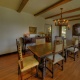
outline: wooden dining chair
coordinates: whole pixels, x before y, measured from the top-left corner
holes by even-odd
[[[66,45],[66,38],[65,38],[61,36],[55,36],[55,40],[63,42],[63,46],[65,47]],[[64,54],[63,55],[66,63],[66,50],[64,47]]]
[[[55,36],[55,40],[63,41],[61,40],[65,39],[61,36]]]
[[[19,42],[16,38],[16,42],[17,52],[18,54],[18,46]],[[19,53],[18,56],[18,61],[20,57],[19,58]]]
[[[22,48],[20,43],[18,41],[18,52],[19,56],[18,65],[18,72],[21,78],[21,80],[23,80],[23,74],[22,76],[23,72],[24,72],[35,67],[36,67],[36,74],[38,74],[38,68],[39,62],[33,57],[35,56],[31,56],[25,57],[23,59],[22,52]],[[31,77],[32,75],[31,76],[27,78],[27,79]],[[32,72],[32,71],[31,70],[31,72]]]
[[[73,38],[72,41],[73,46],[67,49],[68,53],[67,55],[72,58],[73,58],[75,62],[76,54],[78,57],[79,45],[79,40],[77,38]],[[75,55],[73,57],[69,55],[69,53]]]
[[[21,38],[20,36],[19,41],[21,45],[23,54],[25,54],[26,50],[26,48],[24,44],[24,40],[22,36]]]
[[[60,65],[62,69],[63,71],[63,65],[64,59],[63,54],[64,52],[63,41],[62,42],[60,41],[55,40],[54,43],[54,48],[52,54],[47,57],[47,60],[51,62],[52,64],[52,70],[51,70],[47,67],[48,70],[52,73],[52,77],[54,77],[54,66],[55,64],[59,64]],[[58,63],[61,61],[62,64],[61,65]],[[61,53],[62,53],[62,55],[58,54]]]
[[[38,38],[40,39],[36,39],[36,45],[45,44],[45,38]]]

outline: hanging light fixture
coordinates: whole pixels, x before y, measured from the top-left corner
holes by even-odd
[[[62,12],[63,8],[59,8],[61,9],[61,18],[56,20],[55,21],[55,26],[68,26],[68,20],[62,18]]]

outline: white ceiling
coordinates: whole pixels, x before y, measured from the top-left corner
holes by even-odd
[[[6,7],[14,10],[17,10],[19,6],[22,1],[23,0],[0,0],[0,6]]]
[[[24,11],[29,13],[34,14],[40,11],[53,4],[54,3],[55,3],[60,0],[29,0],[28,4],[27,4],[23,10]]]
[[[59,1],[61,0],[29,0],[23,9],[22,12],[26,12],[34,15],[35,14],[48,7],[53,4],[54,4]],[[80,0],[73,0],[71,1],[66,3],[60,6],[56,7],[55,8],[41,14],[38,16],[41,16],[45,18],[53,15],[58,14],[61,12],[60,9],[61,8],[63,8],[63,12],[77,8],[79,8],[80,6]],[[23,0],[0,0],[0,6],[6,7],[17,11],[22,1]],[[63,17],[66,17],[80,14],[80,10],[78,11],[77,11],[70,13],[63,14]],[[56,16],[58,17],[54,17],[52,18],[53,20],[56,19],[60,18],[60,16]],[[76,16],[75,18],[77,18]]]

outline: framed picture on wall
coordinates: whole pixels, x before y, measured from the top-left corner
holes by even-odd
[[[80,36],[80,23],[73,25],[72,32],[73,30],[73,35]]]
[[[29,30],[30,34],[36,34],[37,32],[37,27],[29,27]]]

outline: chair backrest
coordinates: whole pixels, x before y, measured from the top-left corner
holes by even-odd
[[[72,38],[78,39],[80,37],[76,36],[72,36]]]
[[[73,37],[72,39],[73,45],[78,46],[79,42],[79,40],[78,35],[77,37]]]
[[[22,51],[22,47],[20,43],[18,41],[18,49],[19,61],[21,63],[19,63],[21,70],[23,67],[23,62]]]
[[[79,44],[79,40],[76,39],[75,41],[75,45],[78,45]]]
[[[66,39],[64,39],[64,45],[66,45]]]
[[[24,41],[22,37],[21,38],[20,36],[19,41],[21,45],[22,47],[24,43],[23,44]]]
[[[55,36],[55,40],[59,41],[63,41],[63,37],[57,36]]]
[[[36,39],[36,45],[43,44],[45,44],[45,38],[40,38],[42,39]]]
[[[79,48],[79,40],[77,38],[74,43],[74,49],[77,48]]]
[[[54,53],[58,53],[63,52],[64,48],[63,41],[59,41],[55,40],[54,43]]]
[[[19,39],[20,44],[22,48],[22,51],[25,50],[24,44],[24,40],[21,36]]]
[[[19,42],[16,38],[16,43],[17,49],[18,57],[18,61],[20,59],[18,51],[18,46]]]
[[[22,55],[22,47],[20,43],[18,43],[18,52],[21,62],[23,60]]]

